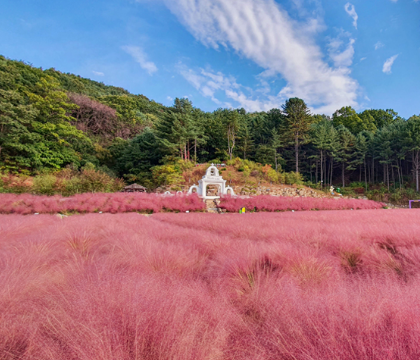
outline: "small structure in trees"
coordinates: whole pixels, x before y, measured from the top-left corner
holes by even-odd
[[[232,187],[226,186],[226,182],[219,173],[219,171],[216,166],[213,164],[207,169],[206,173],[200,181],[199,179],[199,185],[194,185],[189,188],[188,194],[196,193],[205,200],[210,199],[210,200],[220,198],[221,195],[235,195]],[[213,190],[216,188],[216,191]]]
[[[409,209],[415,208],[419,208],[420,206],[419,207],[420,200],[409,200]],[[411,205],[414,204],[413,203],[417,205],[415,206]]]
[[[143,193],[147,192],[147,189],[144,187],[140,185],[136,184],[132,184],[132,185],[127,186],[121,191],[124,192],[139,192]]]

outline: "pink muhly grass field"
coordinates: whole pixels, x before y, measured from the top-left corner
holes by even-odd
[[[51,215],[28,216],[0,215],[0,359],[68,360],[139,359],[195,360],[208,359],[294,359],[351,360],[420,359],[420,210],[361,210],[267,214],[158,214],[148,217],[137,214],[99,214],[77,215],[61,219]]]
[[[178,196],[165,196],[153,194],[131,193],[87,193],[75,195],[71,197],[51,196],[39,196],[27,194],[0,194],[0,214],[17,214],[24,215],[37,213],[42,214],[70,213],[74,212],[81,213],[107,212],[112,213],[138,212],[153,213],[168,211],[182,212],[189,211],[204,211],[206,208],[202,200],[195,194],[188,196],[176,195]]]
[[[229,212],[237,212],[244,207],[249,211],[263,211],[268,212],[285,211],[289,211],[293,210],[297,211],[312,210],[339,210],[362,209],[378,209],[384,207],[384,204],[369,200],[351,199],[314,198],[306,197],[283,197],[263,195],[246,198],[226,196],[221,199],[220,207],[227,210]]]

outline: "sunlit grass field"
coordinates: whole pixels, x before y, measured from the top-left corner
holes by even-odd
[[[147,217],[136,213],[75,215],[62,219],[53,215],[0,215],[0,359],[110,359],[187,359],[191,360],[240,359],[358,359],[420,359],[420,210],[374,210],[297,212],[242,214],[157,214]]]

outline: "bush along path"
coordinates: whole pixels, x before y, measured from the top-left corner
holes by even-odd
[[[19,214],[23,215],[34,214],[50,214],[119,213],[137,212],[147,214],[165,212],[206,212],[214,213],[237,212],[243,209],[248,212],[270,212],[293,211],[326,210],[379,209],[385,207],[385,204],[368,200],[348,199],[276,197],[264,195],[245,198],[241,197],[224,197],[219,200],[210,200],[204,201],[196,195],[169,195],[128,193],[86,193],[70,197],[54,196],[40,196],[25,194],[0,194],[0,214]]]
[[[193,194],[189,196],[179,195],[166,195],[131,193],[116,193],[112,194],[106,193],[100,193],[90,194],[86,193],[73,196],[74,197],[50,196],[39,196],[24,194],[20,195],[12,194],[0,194],[0,214],[19,214],[23,215],[32,214],[55,214],[59,213],[63,214],[84,213],[122,213],[133,212],[148,213],[171,212],[201,212],[206,210],[205,203],[197,196]]]
[[[244,208],[247,211],[254,211],[258,212],[263,211],[269,212],[288,211],[330,210],[342,210],[375,209],[385,208],[385,204],[369,200],[351,199],[318,198],[300,197],[280,197],[264,195],[258,196],[245,198],[228,196],[221,198],[219,207],[228,212],[237,212]]]

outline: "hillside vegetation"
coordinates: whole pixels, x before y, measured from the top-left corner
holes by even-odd
[[[366,110],[359,113],[350,107],[340,108],[331,116],[311,114],[303,100],[294,97],[268,112],[248,113],[243,109],[218,109],[212,113],[195,108],[188,99],[175,99],[173,106],[166,107],[142,95],[134,95],[123,89],[51,69],[44,70],[0,56],[0,170],[4,176],[15,176],[17,182],[49,175],[60,179],[63,168],[83,179],[85,169],[129,182],[138,182],[152,190],[160,186],[175,185],[187,185],[183,174],[196,163],[219,163],[239,159],[244,163],[235,170],[240,171],[243,183],[256,178],[251,172],[257,171],[270,183],[297,183],[304,181],[320,188],[325,188],[333,184],[344,188],[357,182],[359,190],[378,200],[391,199],[398,201],[415,196],[419,190],[420,150],[420,116],[413,116],[407,120],[402,118],[393,110]],[[8,192],[8,185],[0,181],[0,188]]]

